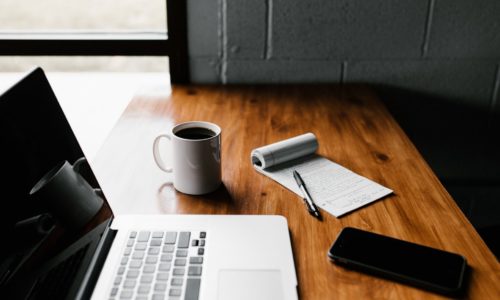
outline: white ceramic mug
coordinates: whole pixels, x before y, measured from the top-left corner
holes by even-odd
[[[185,194],[198,195],[209,193],[217,189],[221,183],[221,138],[220,140],[221,131],[220,127],[212,123],[200,121],[192,121],[179,124],[173,127],[168,133],[156,137],[153,144],[153,156],[158,167],[162,170],[168,173],[173,173],[173,184],[175,189]],[[161,138],[169,139],[172,145],[172,166],[167,166],[161,157],[159,147]]]

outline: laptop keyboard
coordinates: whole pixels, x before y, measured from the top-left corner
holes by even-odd
[[[155,300],[174,299],[198,300],[206,240],[206,232],[144,231],[137,232],[131,231],[125,248],[110,292],[110,299],[151,299]]]

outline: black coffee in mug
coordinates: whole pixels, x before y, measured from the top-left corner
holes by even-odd
[[[175,135],[180,138],[194,140],[207,139],[215,136],[217,134],[216,133],[209,129],[201,127],[190,127],[192,128],[188,128],[182,129],[176,132]]]

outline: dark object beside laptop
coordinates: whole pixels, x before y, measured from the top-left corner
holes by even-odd
[[[396,239],[346,226],[340,233],[328,253],[329,258],[340,265],[367,273],[397,281],[435,292],[450,296],[459,296],[465,291],[466,281],[469,269],[465,258],[460,255]]]

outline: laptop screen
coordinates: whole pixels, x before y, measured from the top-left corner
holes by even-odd
[[[0,247],[0,283],[8,277],[11,272],[33,252],[53,228],[52,223],[61,226],[47,202],[36,194],[29,196],[33,188],[49,171],[62,162],[67,161],[70,165],[84,156],[76,138],[42,70],[37,68],[0,96],[0,175],[0,190],[2,194],[0,212],[0,231],[2,238],[2,247]],[[82,176],[92,188],[100,188],[89,166],[83,168]]]

